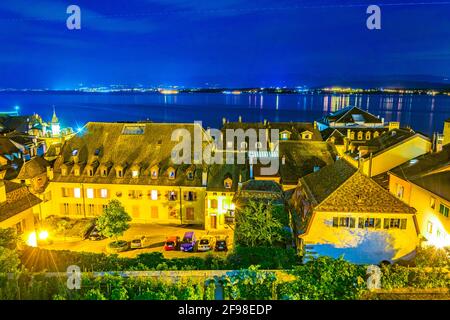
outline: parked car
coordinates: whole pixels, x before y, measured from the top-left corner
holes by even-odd
[[[204,235],[206,236],[202,236],[198,242],[197,249],[197,251],[208,251],[213,249],[215,244],[215,239],[214,237],[209,235]]]
[[[150,238],[146,236],[142,236],[132,240],[130,244],[130,248],[132,249],[143,248],[148,247],[150,244]]]
[[[102,240],[106,238],[106,237],[100,234],[97,228],[98,227],[94,227],[90,233],[89,236],[89,240],[96,241]]]
[[[195,251],[196,240],[195,233],[191,231],[192,232],[186,232],[181,243],[181,248],[180,246],[181,251],[190,252]]]
[[[228,237],[218,236],[216,238],[215,247],[215,251],[228,251],[227,241]]]
[[[177,236],[172,236],[168,238],[167,238],[164,246],[164,250],[167,251],[178,250],[180,245],[180,238]]]

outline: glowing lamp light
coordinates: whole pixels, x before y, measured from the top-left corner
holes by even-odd
[[[44,240],[48,239],[49,235],[48,231],[44,230],[40,231],[38,236],[39,238],[39,240]]]
[[[33,233],[30,233],[27,239],[26,244],[31,247],[37,247],[37,239],[36,232],[31,232]]]
[[[20,108],[21,107],[17,105],[13,108],[16,110],[19,110]]]

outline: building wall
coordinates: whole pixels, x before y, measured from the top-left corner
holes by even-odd
[[[416,185],[402,179],[394,175],[390,174],[389,177],[389,188],[390,192],[417,210],[417,218],[419,230],[422,237],[427,240],[428,244],[440,247],[450,245],[450,217],[446,217],[439,213],[439,209],[441,204],[445,205],[450,208],[450,202],[443,199]]]
[[[323,212],[314,212],[306,232],[300,236],[307,251],[319,255],[331,256],[337,258],[343,255],[346,260],[356,263],[378,263],[384,260],[392,261],[401,258],[405,258],[415,250],[418,244],[417,232],[413,214],[358,213]],[[406,229],[384,229],[384,219],[406,219]],[[364,219],[369,218],[377,218],[382,220],[379,228],[358,228],[358,218]],[[333,218],[345,218],[350,217],[355,219],[355,227],[333,227]]]
[[[372,165],[370,165],[370,160],[366,159],[363,164],[363,173],[369,176],[375,176],[385,172],[407,161],[429,152],[431,149],[431,142],[420,137],[415,137],[407,141],[384,152],[373,157],[372,161]]]
[[[234,196],[234,192],[216,192],[208,191],[205,201],[205,206],[207,209],[207,213],[205,219],[205,229],[224,229],[228,227],[228,223],[226,219],[227,214],[229,214],[229,210],[233,212],[235,208],[232,200]]]
[[[450,120],[444,122],[444,127],[443,134],[444,136],[443,141],[443,145],[449,144],[450,142]]]
[[[205,225],[205,189],[200,187],[177,187],[134,185],[62,183],[56,182],[51,182],[46,192],[51,191],[51,200],[41,206],[43,213],[43,218],[50,215],[68,216],[73,218],[94,217],[99,216],[109,201],[113,199],[119,200],[132,218],[132,223],[150,223],[154,222],[163,223],[188,223]],[[197,195],[194,201],[189,201],[184,199],[183,194],[188,191],[193,192]],[[169,191],[173,191],[177,192],[177,199],[171,202],[166,196]],[[76,198],[74,188],[80,188],[80,198]],[[152,191],[157,191],[157,200],[152,200]],[[88,189],[93,189],[93,198],[88,197]],[[105,199],[101,194],[101,189],[107,190]],[[182,213],[182,219],[180,216],[180,206]],[[182,195],[180,202],[180,190]],[[193,209],[193,216],[190,215]]]
[[[25,240],[29,233],[35,231],[34,217],[32,208],[30,208],[5,220],[0,222],[0,228],[4,229],[8,228],[12,228],[16,229],[19,233],[23,235]]]

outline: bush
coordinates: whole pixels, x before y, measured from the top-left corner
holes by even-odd
[[[228,257],[228,262],[230,269],[236,269],[247,268],[253,265],[259,265],[261,269],[290,269],[300,264],[300,259],[297,255],[295,249],[289,249],[273,247],[247,247],[237,246],[234,251]]]
[[[291,273],[296,276],[296,280],[280,284],[278,288],[278,295],[280,299],[309,300],[341,300],[358,299],[364,291],[366,287],[364,279],[366,271],[365,267],[349,263],[341,258],[336,260],[328,257],[321,257],[310,261],[304,265],[296,267]]]

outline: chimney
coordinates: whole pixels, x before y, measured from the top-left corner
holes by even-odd
[[[222,124],[225,125],[227,121],[227,120],[224,116],[222,119]]]
[[[283,155],[282,158],[282,165],[285,165],[286,159],[285,155]]]
[[[53,180],[54,176],[54,172],[52,167],[50,166],[48,166],[46,167],[47,171],[47,176],[50,181]]]
[[[264,119],[264,123],[263,121],[265,127],[267,124],[267,119]]]
[[[238,121],[240,124],[242,121],[242,116],[239,116]]]
[[[249,158],[250,168],[250,179],[253,179],[254,178],[253,173],[253,158]]]
[[[2,203],[6,202],[7,199],[6,194],[6,187],[4,183],[4,181],[0,181],[0,203]]]
[[[317,121],[314,121],[313,125],[314,129],[317,129]]]
[[[204,170],[202,173],[202,186],[205,186],[206,188],[207,184],[207,180],[208,174],[207,170]]]

